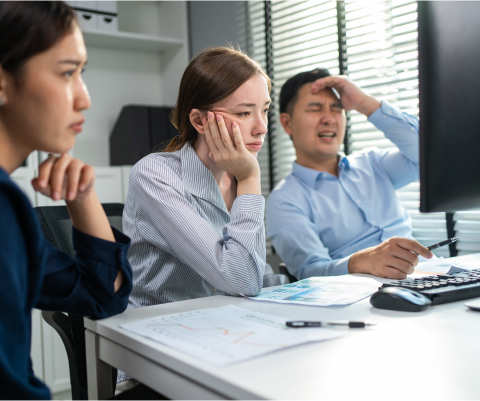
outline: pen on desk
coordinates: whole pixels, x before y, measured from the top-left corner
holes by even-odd
[[[454,237],[444,241],[434,244],[426,248],[430,249],[428,250],[433,250],[450,244],[455,242],[458,241],[459,238],[458,237]]]
[[[350,328],[363,328],[376,325],[377,324],[372,322],[366,321],[335,321],[331,322],[309,321],[287,321],[286,324],[288,327],[299,328],[319,327],[332,326],[347,326]]]

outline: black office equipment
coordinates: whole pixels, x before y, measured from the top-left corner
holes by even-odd
[[[480,123],[480,39],[480,24],[478,18],[480,14],[480,2],[461,1],[419,1],[418,5],[419,35],[419,89],[420,111],[420,162],[421,195],[420,212],[431,212],[465,210],[480,207],[480,137],[478,130]]]
[[[371,296],[370,302],[374,307],[382,309],[394,310],[412,312],[419,312],[424,310],[431,306],[432,304],[431,300],[427,297],[415,291],[406,288],[398,287],[386,287],[384,286]]]
[[[114,166],[125,165],[133,165],[157,147],[163,143],[167,143],[179,133],[168,119],[173,108],[167,107],[129,105],[124,106],[115,124],[110,137],[110,165]]]
[[[406,289],[420,293],[430,299],[433,305],[437,305],[445,303],[473,298],[480,297],[480,268],[475,270],[461,271],[447,274],[408,279],[385,284],[380,289],[395,288]]]

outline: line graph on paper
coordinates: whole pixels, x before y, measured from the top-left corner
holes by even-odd
[[[308,341],[315,341],[338,337],[339,333],[330,329],[300,331],[285,327],[286,319],[249,311],[232,305],[222,307],[191,311],[187,312],[161,316],[123,325],[121,327],[135,333],[172,347],[195,357],[217,365],[226,365],[238,362]]]

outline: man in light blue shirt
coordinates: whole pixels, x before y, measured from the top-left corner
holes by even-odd
[[[299,279],[315,276],[368,273],[378,276],[400,279],[413,272],[418,262],[417,254],[430,259],[433,255],[429,250],[414,240],[411,233],[411,220],[396,198],[395,190],[419,178],[419,159],[418,119],[400,111],[385,101],[381,102],[366,94],[346,77],[330,76],[327,70],[317,69],[312,71],[301,73],[287,80],[280,94],[280,120],[286,133],[291,136],[297,155],[292,171],[270,194],[266,209],[267,235],[291,274]],[[345,135],[346,121],[345,111],[355,110],[367,116],[369,120],[398,147],[384,150],[370,149],[344,157],[338,154]]]

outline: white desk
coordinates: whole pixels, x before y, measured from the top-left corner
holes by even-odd
[[[468,310],[462,301],[432,307],[422,313],[412,313],[381,310],[371,307],[368,299],[347,307],[318,307],[285,305],[224,296],[217,296],[131,310],[113,317],[97,321],[86,319],[87,360],[89,400],[109,396],[109,365],[119,368],[148,386],[173,399],[356,399],[360,398],[379,399],[480,399],[480,381],[477,376],[480,369],[480,313]],[[164,314],[219,306],[233,304],[246,309],[285,317],[292,320],[372,320],[379,324],[373,329],[347,329],[347,335],[339,339],[301,345],[227,367],[213,366],[161,344],[119,328],[120,324]],[[463,257],[480,261],[480,255]]]

